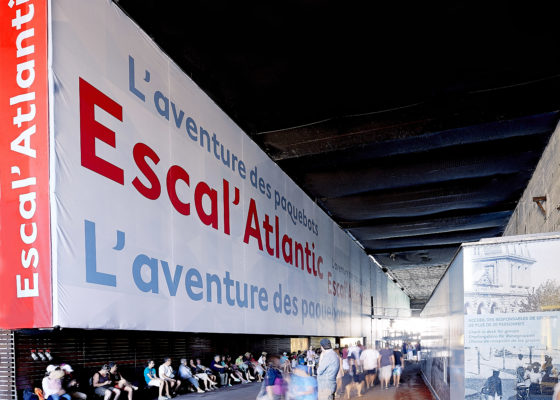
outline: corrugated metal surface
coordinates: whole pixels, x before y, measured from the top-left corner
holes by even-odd
[[[16,398],[15,374],[15,363],[14,346],[13,333],[10,331],[0,330],[0,399],[5,400],[11,400]]]
[[[67,363],[72,365],[78,377],[85,382],[95,369],[109,361],[115,361],[123,366],[123,374],[130,380],[135,380],[148,359],[154,359],[158,363],[166,356],[172,357],[177,365],[180,358],[201,358],[205,364],[209,364],[214,354],[228,354],[235,358],[248,350],[258,357],[261,351],[266,351],[270,354],[290,351],[290,337],[276,336],[224,334],[122,331],[64,329],[51,331],[31,330],[17,331],[15,337],[15,349],[18,362],[16,372],[16,385],[18,390],[39,386],[47,366],[51,363]],[[50,350],[54,360],[32,360],[31,350],[40,351]]]

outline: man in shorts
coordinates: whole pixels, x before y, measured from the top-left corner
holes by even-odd
[[[386,343],[384,348],[379,351],[380,355],[378,360],[379,374],[380,383],[382,388],[388,389],[389,383],[391,378],[392,372],[395,367],[395,361],[393,353],[393,350],[389,347],[389,343]]]
[[[105,400],[110,400],[113,396],[118,398],[121,392],[118,388],[115,388],[109,374],[109,365],[103,365],[100,370],[93,375],[92,381],[92,385],[94,389],[95,394],[101,396]]]
[[[158,370],[160,379],[165,380],[168,384],[170,389],[173,390],[173,393],[176,394],[181,384],[180,380],[175,379],[175,375],[172,367],[171,366],[172,360],[169,356],[164,358],[164,363],[159,366]]]
[[[360,360],[365,374],[366,390],[374,386],[375,381],[377,372],[378,361],[380,356],[379,352],[375,349],[374,349],[372,345],[368,345],[366,349],[362,353],[360,356]]]
[[[167,381],[160,379],[156,376],[155,363],[153,360],[149,360],[147,366],[144,370],[144,377],[146,382],[148,386],[154,386],[159,388],[159,395],[158,400],[166,400],[171,397],[169,390],[169,386]],[[162,395],[165,388],[166,396]]]

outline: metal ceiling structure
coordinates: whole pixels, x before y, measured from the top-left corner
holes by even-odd
[[[409,294],[413,308],[421,309],[461,243],[501,235],[558,121],[560,106],[560,36],[556,31],[558,3],[497,1],[427,2],[248,1],[204,0],[185,1],[119,0],[120,7],[146,31],[170,57],[308,193],[334,220],[358,241]]]

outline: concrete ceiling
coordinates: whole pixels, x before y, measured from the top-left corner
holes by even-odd
[[[262,1],[193,0],[189,1],[119,0],[119,4],[203,90],[255,140],[340,226],[352,235],[407,291],[415,308],[422,308],[461,243],[501,235],[560,116],[560,37],[556,29],[559,4],[552,2],[474,1],[398,2]]]

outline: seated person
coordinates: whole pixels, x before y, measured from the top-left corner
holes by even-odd
[[[63,389],[62,384],[62,380],[64,376],[64,373],[59,366],[49,365],[45,376],[42,381],[42,385],[43,393],[45,400],[71,400],[70,395]]]
[[[220,377],[220,382],[221,386],[224,386],[228,385],[228,380],[229,377],[227,372],[227,368],[221,364],[221,357],[218,355],[216,355],[210,365],[210,369],[211,369],[213,373]],[[230,387],[232,385],[230,384],[229,384]]]
[[[181,363],[178,370],[179,379],[187,381],[195,388],[198,393],[203,393],[204,391],[200,389],[200,386],[198,380],[194,378],[191,370],[188,366],[187,364],[187,360],[183,358],[183,359],[180,360]]]
[[[160,379],[156,376],[156,372],[154,367],[156,363],[152,360],[149,360],[147,366],[144,370],[144,378],[148,386],[154,386],[159,388],[159,395],[158,400],[166,400],[171,397],[169,391],[169,385],[167,381]],[[166,396],[163,396],[164,389],[166,393]]]
[[[120,390],[127,392],[128,396],[128,400],[132,400],[133,396],[133,391],[139,389],[130,383],[122,376],[118,370],[117,364],[113,362],[108,363],[110,377],[113,383],[114,383],[114,387]]]
[[[231,374],[231,378],[236,381],[239,382],[245,383],[249,383],[249,381],[245,379],[237,364],[233,363],[231,357],[228,355],[226,359],[225,363],[228,368],[228,370]]]
[[[201,380],[205,385],[207,391],[211,390],[215,390],[217,387],[216,381],[216,377],[211,373],[211,371],[204,366],[200,364],[200,359],[197,359],[197,363],[196,366],[191,358],[189,364],[191,371],[197,379]]]
[[[72,375],[73,371],[72,367],[68,364],[60,364],[61,369],[65,374],[62,380],[62,388],[69,394],[72,399],[76,399],[83,400],[87,399],[87,395],[79,391],[79,385],[76,379]]]
[[[164,380],[168,382],[170,390],[173,390],[173,394],[176,394],[181,384],[181,382],[175,379],[175,375],[173,370],[171,366],[172,361],[170,357],[164,357],[164,363],[159,366],[159,378]]]
[[[236,377],[238,376],[234,376],[231,364],[231,357],[227,356],[223,355],[219,358],[221,359],[220,364],[225,367],[225,371],[228,375],[228,381],[227,379],[228,386],[232,386],[232,383],[235,382],[239,383],[240,381],[241,380]]]
[[[93,375],[92,381],[92,385],[96,394],[103,397],[104,400],[108,400],[112,398],[116,399],[120,396],[121,390],[117,388],[115,388],[113,382],[110,377],[108,365],[104,364],[100,370]]]

